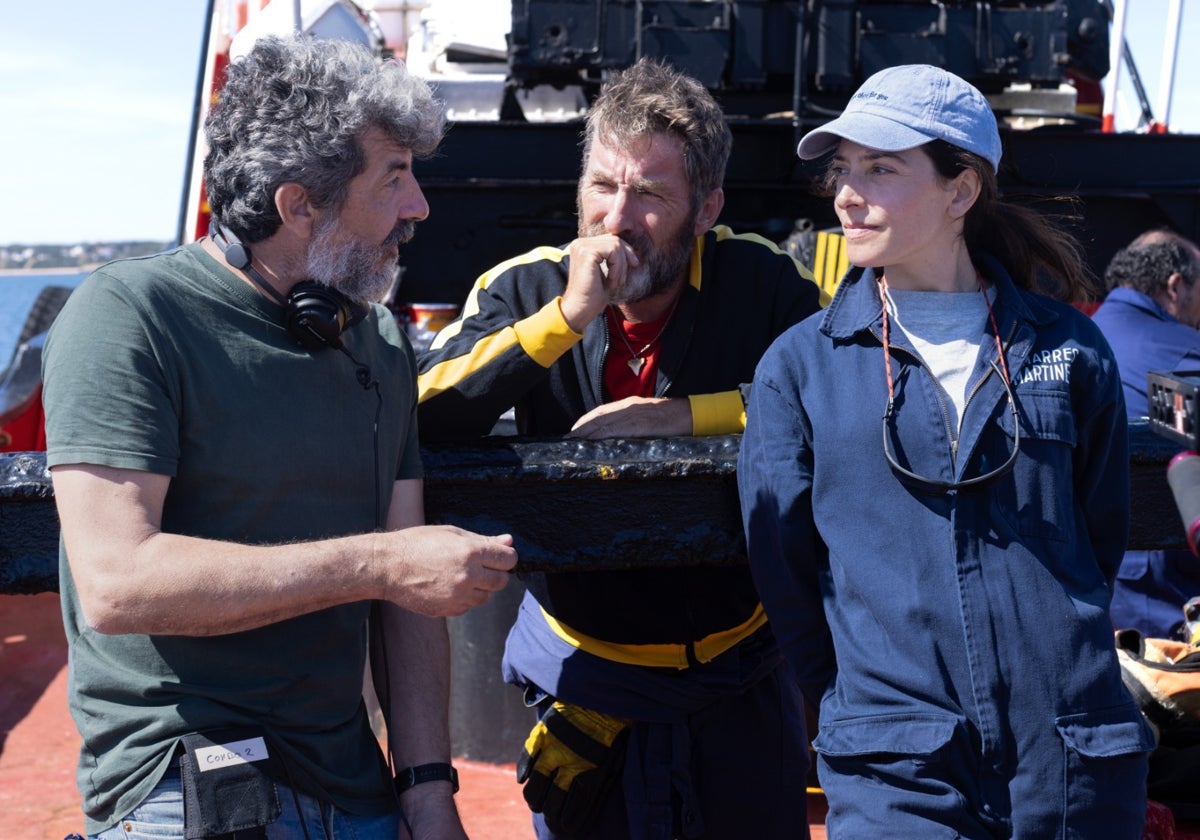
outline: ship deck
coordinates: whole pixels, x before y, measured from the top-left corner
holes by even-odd
[[[0,719],[0,813],[5,816],[5,840],[62,840],[73,832],[83,832],[83,820],[74,775],[80,740],[66,706],[66,670],[67,652],[57,592],[34,595],[0,595]],[[465,829],[472,840],[510,840],[534,837],[513,764],[494,764],[457,758],[461,787],[456,799]],[[1158,805],[1159,813],[1149,823],[1143,840],[1200,840],[1200,823],[1178,823],[1171,833],[1163,833],[1151,826],[1160,820],[1172,822],[1166,809]],[[824,799],[810,794],[807,805],[812,840],[826,840]]]
[[[69,834],[84,831],[74,774],[80,739],[66,707],[66,648],[57,593],[0,596],[0,714],[0,814],[5,815],[5,840],[61,840]],[[515,778],[514,765],[500,765],[456,759],[462,789],[456,798],[465,829],[472,840],[510,840],[533,836],[528,811]],[[810,809],[814,840],[825,840],[822,804],[815,801]]]

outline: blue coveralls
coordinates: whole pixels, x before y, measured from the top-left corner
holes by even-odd
[[[996,261],[977,253],[975,263],[998,291],[994,309],[1020,414],[1020,456],[1012,472],[987,489],[925,494],[902,485],[883,456],[881,420],[887,396],[878,288],[872,270],[852,269],[829,307],[786,332],[762,358],[753,387],[738,472],[752,571],[779,642],[809,698],[821,697],[817,771],[829,801],[828,828],[832,837],[1138,838],[1144,816],[1146,761],[1154,737],[1122,684],[1107,607],[1128,530],[1128,468],[1125,412],[1116,365],[1097,327],[1072,307],[1016,289]],[[1006,460],[1013,445],[1013,425],[1001,379],[990,364],[998,355],[989,323],[969,384],[955,460],[944,404],[932,376],[899,330],[891,331],[898,461],[913,472],[945,481],[983,474]]]
[[[1200,332],[1174,318],[1150,297],[1132,289],[1117,287],[1111,291],[1093,317],[1112,348],[1120,369],[1128,418],[1146,417],[1148,411],[1146,374],[1150,371],[1200,371]],[[1187,600],[1200,594],[1200,562],[1188,551],[1168,550],[1126,552],[1115,583],[1111,617],[1118,628],[1136,628],[1148,637],[1177,638],[1184,619],[1182,607]]]

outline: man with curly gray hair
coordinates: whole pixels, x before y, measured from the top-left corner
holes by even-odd
[[[411,348],[388,310],[375,303],[392,281],[400,246],[429,211],[413,171],[413,160],[434,152],[445,126],[426,83],[346,42],[299,37],[263,39],[230,70],[207,126],[206,183],[214,221],[210,237],[154,257],[110,263],[80,285],[56,321],[43,353],[48,453],[62,530],[60,577],[65,628],[70,644],[70,706],[83,739],[77,778],[90,837],[464,838],[453,798],[458,779],[450,763],[447,707],[450,656],[444,618],[482,603],[505,585],[516,560],[511,538],[424,525],[416,419],[416,368]],[[389,727],[386,758],[372,731],[361,695],[367,658]]]
[[[1114,254],[1103,276],[1109,291],[1093,318],[1110,344],[1120,372],[1127,416],[1131,421],[1149,415],[1147,372],[1154,371],[1188,371],[1200,368],[1200,249],[1193,241],[1170,229],[1148,229]],[[1110,614],[1117,629],[1136,629],[1146,636],[1171,639],[1184,638],[1184,603],[1200,593],[1200,566],[1188,550],[1135,550],[1126,552],[1114,581]]]

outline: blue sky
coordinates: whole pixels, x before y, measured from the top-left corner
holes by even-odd
[[[0,244],[152,239],[169,241],[175,237],[206,5],[205,0],[60,0],[56,2],[3,1],[0,15]]]
[[[141,239],[170,241],[176,234],[202,37],[206,0],[59,0],[55,2],[4,1],[0,11],[0,245]],[[1172,129],[1200,133],[1200,4],[1187,2],[1177,66]],[[1168,0],[1130,0],[1126,34],[1151,101],[1156,104]],[[1133,129],[1138,114],[1126,76],[1127,106],[1117,110],[1117,129]]]

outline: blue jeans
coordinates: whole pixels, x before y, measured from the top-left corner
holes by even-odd
[[[280,818],[266,826],[267,840],[306,840],[305,828],[308,840],[397,840],[400,818],[396,812],[379,818],[351,814],[298,792],[282,784],[277,784],[282,811]],[[128,815],[110,828],[91,836],[89,840],[184,840],[182,787],[178,770],[170,770],[145,799]]]

